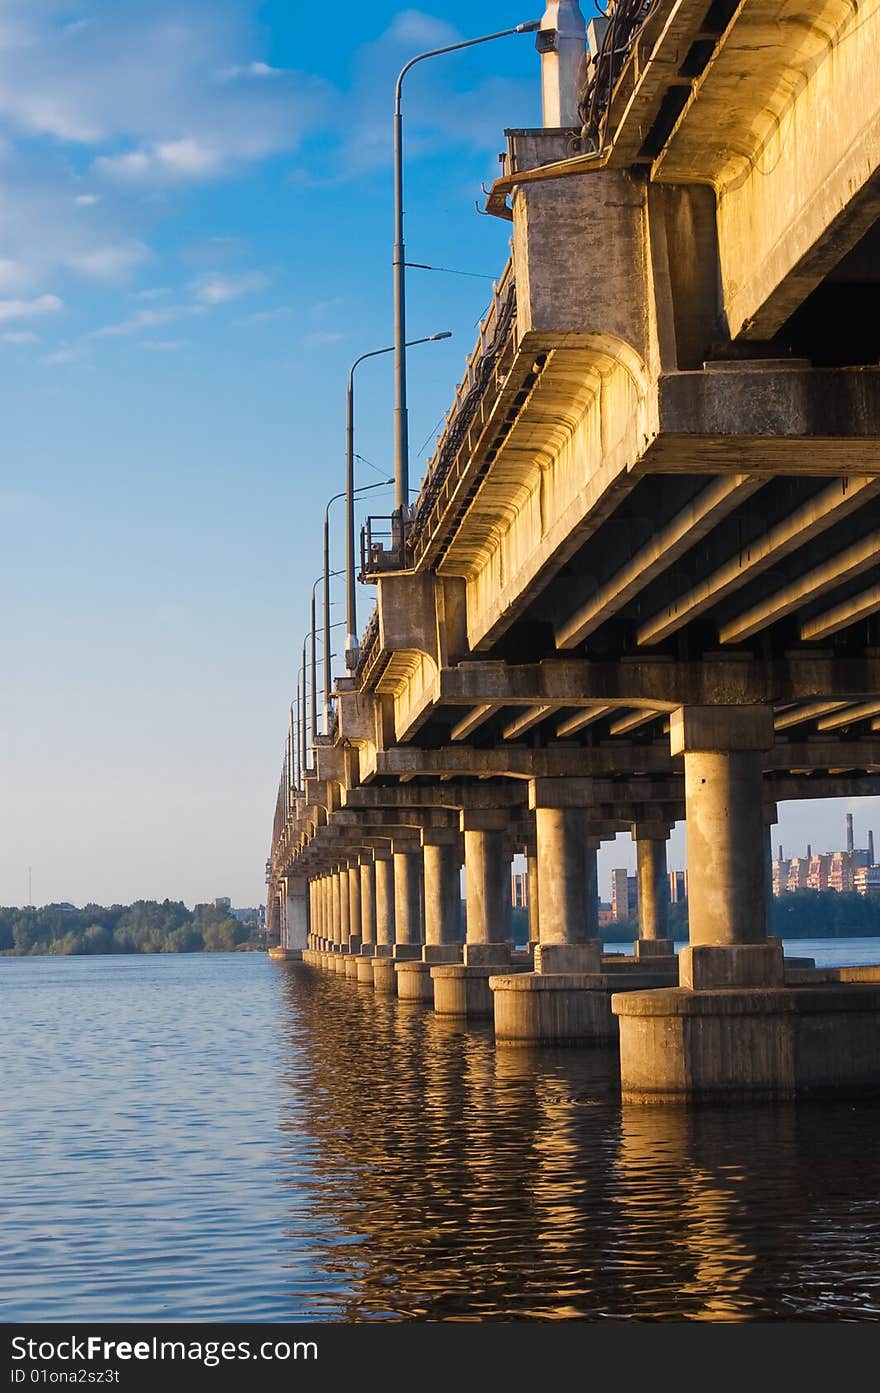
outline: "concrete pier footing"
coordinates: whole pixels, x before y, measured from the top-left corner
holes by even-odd
[[[430,964],[416,960],[395,961],[397,995],[400,1000],[419,1001],[432,1004],[434,1000],[434,988]]]
[[[685,988],[613,995],[611,1006],[619,1021],[622,1091],[626,1101],[715,1100],[729,1098],[792,1098],[805,1095],[880,1094],[877,1065],[880,1054],[880,984],[849,982],[842,984],[690,990]]]
[[[659,988],[668,988],[674,980],[674,967],[659,966],[653,969],[582,973],[572,972],[505,974],[492,975],[487,983],[492,997],[496,1043],[522,1046],[544,1044],[586,1045],[607,1043],[618,1036],[618,1024],[612,1012],[611,1004],[614,994],[626,994],[638,990],[644,995]]]

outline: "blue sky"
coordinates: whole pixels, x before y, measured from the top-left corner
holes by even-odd
[[[139,896],[259,903],[287,717],[313,582],[320,572],[323,505],[344,484],[344,394],[348,366],[359,353],[390,342],[391,102],[395,72],[416,51],[538,17],[542,6],[446,3],[434,13],[382,3],[318,7],[278,0],[0,0],[0,359],[3,375],[3,451],[0,481],[2,671],[0,675],[0,903],[24,902],[30,869],[34,901],[126,901]],[[539,124],[539,77],[533,37],[522,35],[423,65],[408,78],[406,203],[409,258],[474,274],[408,273],[410,336],[452,329],[454,338],[410,353],[413,474],[422,471],[491,292],[508,254],[508,225],[475,213],[481,183],[495,176],[504,127]],[[392,402],[389,358],[359,369],[356,443],[360,484],[388,476]],[[790,826],[819,844],[837,844],[838,811],[816,809]],[[602,890],[611,864],[632,863],[630,846],[602,851]],[[672,860],[682,865],[683,840],[677,832]],[[362,591],[360,624],[373,604]]]

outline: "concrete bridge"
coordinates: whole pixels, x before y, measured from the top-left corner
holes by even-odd
[[[376,607],[359,642],[355,667],[336,681],[331,729],[316,739],[305,778],[283,778],[273,829],[268,898],[270,928],[309,963],[457,1015],[494,1017],[497,1045],[620,1038],[622,1091],[629,1097],[773,1096],[880,1088],[880,970],[832,974],[784,960],[780,943],[767,936],[770,836],[777,801],[880,792],[880,96],[880,0],[660,0],[652,6],[619,0],[610,19],[585,25],[577,3],[548,4],[540,36],[545,127],[508,131],[504,168],[486,208],[511,222],[511,252],[413,508],[365,528],[362,578],[376,584]],[[603,957],[596,914],[596,847],[621,829],[631,829],[638,846],[641,933],[632,958]],[[666,932],[666,836],[680,818],[687,822],[690,941],[677,960]],[[509,866],[515,851],[527,855],[531,888],[529,953],[511,948]],[[456,941],[461,864],[466,868],[466,943]]]

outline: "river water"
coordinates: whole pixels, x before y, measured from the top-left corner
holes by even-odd
[[[15,1321],[146,1320],[239,1321],[580,1319],[594,1321],[876,1321],[880,1315],[880,1102],[687,1107],[621,1106],[615,1051],[495,1049],[490,1028],[452,1025],[418,1005],[384,999],[346,979],[241,953],[176,956],[0,959],[4,1096],[0,1158],[0,1320]],[[825,962],[880,961],[880,940],[789,944]]]

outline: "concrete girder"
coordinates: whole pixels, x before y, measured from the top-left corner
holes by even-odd
[[[837,523],[880,493],[880,479],[869,477],[839,479],[825,489],[714,572],[643,623],[637,631],[637,642],[643,646],[658,644],[778,561]]]
[[[876,565],[880,547],[880,532],[874,531],[807,573],[719,628],[719,640],[723,643],[740,642],[837,587],[855,578]],[[863,597],[857,597],[837,607],[841,613],[841,622],[835,624],[836,610],[801,625],[801,638],[805,640],[820,639],[880,608],[880,588],[876,587],[868,593],[869,601],[866,607],[848,617],[851,606],[856,612]],[[872,596],[877,603],[870,602]]]
[[[880,612],[880,586],[874,586],[844,601],[801,625],[801,639],[805,641],[814,641],[828,637],[861,620]]]
[[[555,629],[556,646],[560,651],[575,648],[693,546],[719,522],[764,484],[764,478],[744,474],[720,477],[699,494],[643,547],[607,582],[598,589],[595,595]]]
[[[532,729],[539,724],[558,707],[553,704],[542,704],[525,710],[502,729],[502,738],[506,740],[513,740]]]
[[[556,738],[561,739],[578,733],[611,712],[615,709],[612,705],[595,705],[584,709],[558,723],[556,727]]]
[[[785,730],[846,706],[846,701],[818,701],[786,710],[774,718],[774,727],[777,732]]]
[[[691,662],[646,655],[609,663],[576,659],[551,659],[541,663],[513,665],[492,661],[474,661],[441,671],[438,699],[441,705],[473,707],[490,702],[497,706],[534,706],[548,703],[594,711],[599,704],[670,711],[681,705],[766,703],[775,705],[828,698],[866,699],[880,692],[880,658],[871,653],[853,658],[827,651],[793,651],[766,660],[747,653],[722,652]]]
[[[636,709],[612,721],[609,727],[609,732],[612,736],[625,734],[633,730],[641,727],[657,719],[661,713],[654,710],[648,710]]]
[[[880,701],[846,706],[841,710],[823,717],[817,721],[817,727],[819,731],[828,731],[838,729],[869,718],[880,716]]]
[[[493,716],[503,703],[491,702],[478,705],[464,717],[455,724],[450,733],[450,738],[454,741],[464,740],[484,723]]]

